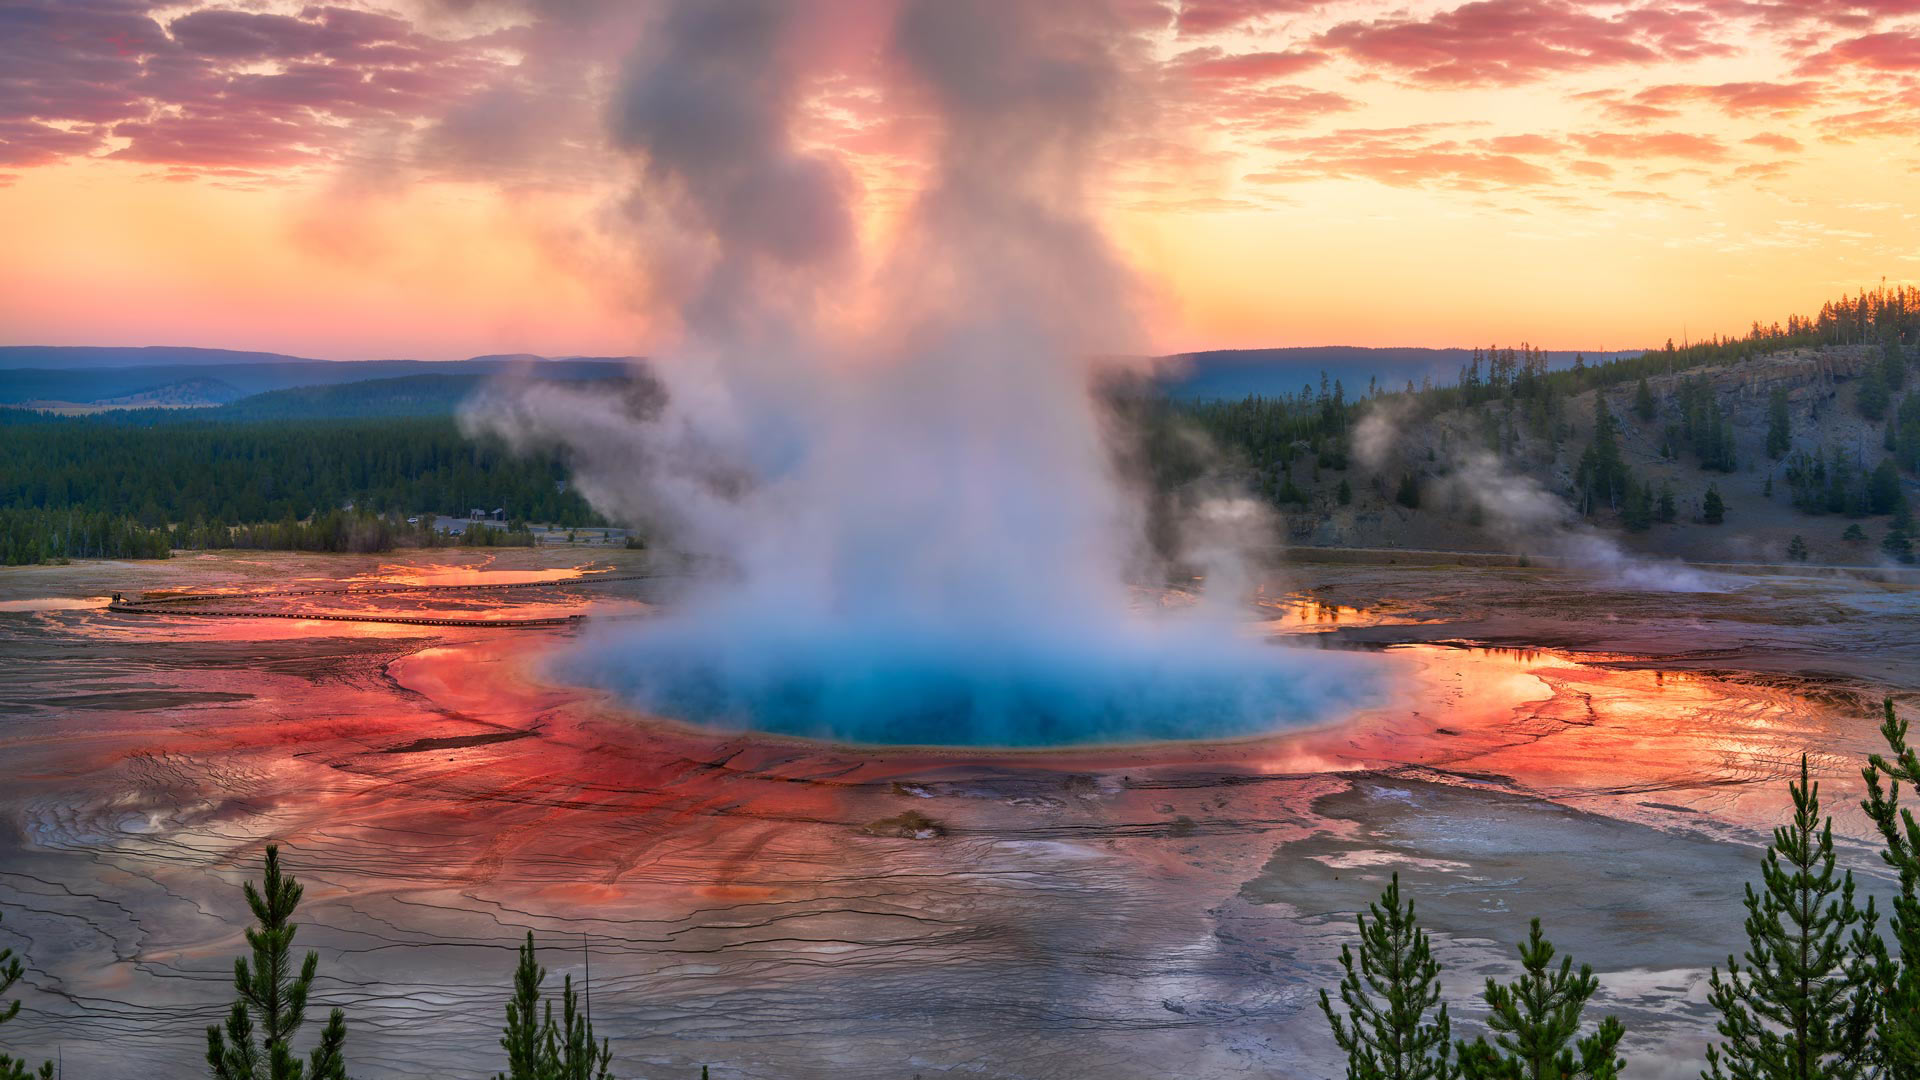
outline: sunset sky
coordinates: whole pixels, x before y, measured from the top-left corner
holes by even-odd
[[[1295,0],[1116,0],[1109,15],[1131,42],[1127,122],[1101,146],[1096,215],[1139,278],[1151,350],[1318,344],[1440,345],[1527,341],[1552,348],[1620,349],[1727,331],[1809,310],[1839,290],[1920,279],[1920,0],[1683,0],[1675,3],[1530,0],[1387,4]],[[334,358],[451,358],[486,352],[623,354],[672,347],[655,244],[636,161],[608,135],[623,62],[651,33],[648,7],[611,0],[441,0],[320,6],[268,1],[0,0],[0,343],[204,345]],[[924,169],[929,136],[872,59],[890,18],[886,2],[811,2],[803,142],[843,166],[865,251],[879,251]]]

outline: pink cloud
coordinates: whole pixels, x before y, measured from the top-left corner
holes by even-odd
[[[1536,134],[1521,134],[1523,135],[1500,136],[1485,140],[1485,144],[1488,148],[1502,153],[1517,154],[1555,154],[1563,151],[1566,147],[1560,141]]]
[[[1780,0],[1707,0],[1705,8],[1725,16],[1751,20],[1772,29],[1789,30],[1809,24],[1840,29],[1862,30],[1870,28],[1885,19],[1920,13],[1920,0]]]
[[[371,133],[439,114],[503,70],[476,42],[432,38],[398,17],[340,7],[308,6],[298,16],[204,7],[161,21],[166,9],[142,0],[107,0],[85,4],[61,0],[20,0],[0,8],[0,161],[39,163],[100,151],[108,134],[132,140],[114,157],[210,170],[223,165],[285,166],[334,160]]]
[[[1446,125],[1417,125],[1391,129],[1347,129],[1324,134],[1270,140],[1267,145],[1290,158],[1281,166],[1246,177],[1249,181],[1267,184],[1290,183],[1333,178],[1361,178],[1396,187],[1443,187],[1477,191],[1498,187],[1532,188],[1555,183],[1553,172],[1512,152],[1501,152],[1494,148],[1498,140],[1463,142],[1453,139],[1431,139]],[[1529,152],[1541,152],[1543,147],[1559,145],[1535,136],[1504,137],[1510,147],[1516,141]]]
[[[1889,31],[1856,37],[1837,43],[1809,59],[1800,66],[1804,73],[1828,72],[1845,67],[1885,72],[1920,72],[1920,31]]]
[[[1760,112],[1782,114],[1803,110],[1820,103],[1824,96],[1822,84],[1809,81],[1784,83],[1758,82],[1733,82],[1714,85],[1688,84],[1666,84],[1642,90],[1634,96],[1636,102],[1656,106],[1670,106],[1695,103],[1711,105],[1730,115],[1742,115]]]
[[[1253,81],[1273,80],[1290,77],[1325,63],[1328,57],[1323,53],[1305,50],[1227,54],[1214,48],[1192,50],[1176,58],[1171,65],[1175,73],[1194,80]]]
[[[1709,162],[1724,160],[1727,156],[1726,147],[1713,137],[1682,133],[1659,133],[1653,134],[1605,132],[1572,135],[1571,140],[1588,154],[1598,157],[1625,159],[1677,158]]]
[[[88,152],[100,144],[100,137],[90,131],[68,131],[27,120],[0,120],[0,165],[11,167],[26,167],[44,164],[69,156]]]
[[[1321,0],[1181,0],[1176,17],[1176,27],[1180,36],[1206,35],[1239,28],[1264,21],[1275,15],[1297,14],[1314,10],[1321,5]]]
[[[1734,48],[1709,38],[1716,19],[1698,10],[1637,8],[1607,18],[1569,0],[1477,0],[1427,18],[1400,16],[1338,24],[1315,40],[1319,47],[1340,52],[1361,63],[1394,71],[1420,83],[1438,86],[1519,85],[1560,73],[1618,65],[1647,65],[1663,59],[1683,59],[1734,54]]]

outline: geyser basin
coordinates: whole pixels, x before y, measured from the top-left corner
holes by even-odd
[[[1380,699],[1387,674],[1375,656],[1276,645],[1246,638],[1216,624],[1142,624],[1091,636],[1008,628],[1002,633],[922,627],[755,626],[726,633],[669,619],[638,634],[627,631],[595,642],[561,660],[563,676],[615,691],[639,709],[660,717],[721,730],[749,730],[854,744],[1031,748],[1239,738],[1323,722]]]

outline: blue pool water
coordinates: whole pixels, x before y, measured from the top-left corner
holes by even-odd
[[[729,632],[667,622],[598,639],[565,661],[565,676],[614,690],[638,709],[667,718],[726,731],[753,730],[856,744],[1036,748],[1243,737],[1321,722],[1379,698],[1384,676],[1375,656],[1286,647],[1242,638],[1215,628],[1133,627],[1093,636],[1056,633],[957,634],[925,629],[756,628]]]

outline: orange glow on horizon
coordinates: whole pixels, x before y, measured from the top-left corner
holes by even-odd
[[[1138,23],[1136,82],[1153,99],[1106,140],[1091,212],[1141,281],[1142,352],[1335,344],[1438,347],[1527,341],[1551,349],[1629,349],[1745,331],[1866,286],[1920,281],[1912,235],[1920,216],[1920,70],[1920,13],[1837,15],[1811,4],[1669,9],[1628,0],[1607,12],[1545,0],[1422,1],[1395,11],[1353,0],[1311,6],[1183,0]],[[657,236],[630,186],[634,165],[607,141],[605,96],[636,25],[615,18],[603,54],[543,56],[486,45],[504,24],[447,12],[410,13],[405,45],[423,91],[405,107],[344,97],[288,110],[308,127],[289,137],[242,111],[192,127],[189,106],[134,102],[150,119],[106,124],[39,114],[26,120],[35,143],[0,149],[0,267],[0,342],[42,344],[171,344],[266,350],[334,359],[449,359],[489,352],[609,355],[671,351],[677,334]],[[884,249],[928,174],[938,130],[913,104],[887,101],[885,78],[858,66],[884,36],[883,5],[853,5],[802,40],[832,70],[804,106],[794,138],[845,167],[866,273],[883,273]],[[562,63],[577,81],[519,130],[459,150],[494,155],[483,169],[438,147],[447,108],[522,81],[537,63]],[[156,16],[148,49],[195,46],[183,15]],[[225,61],[217,78],[271,78],[274,64]],[[826,321],[856,329],[881,322],[854,300]],[[410,150],[374,154],[355,117]],[[326,18],[317,9],[267,4],[303,21]]]

